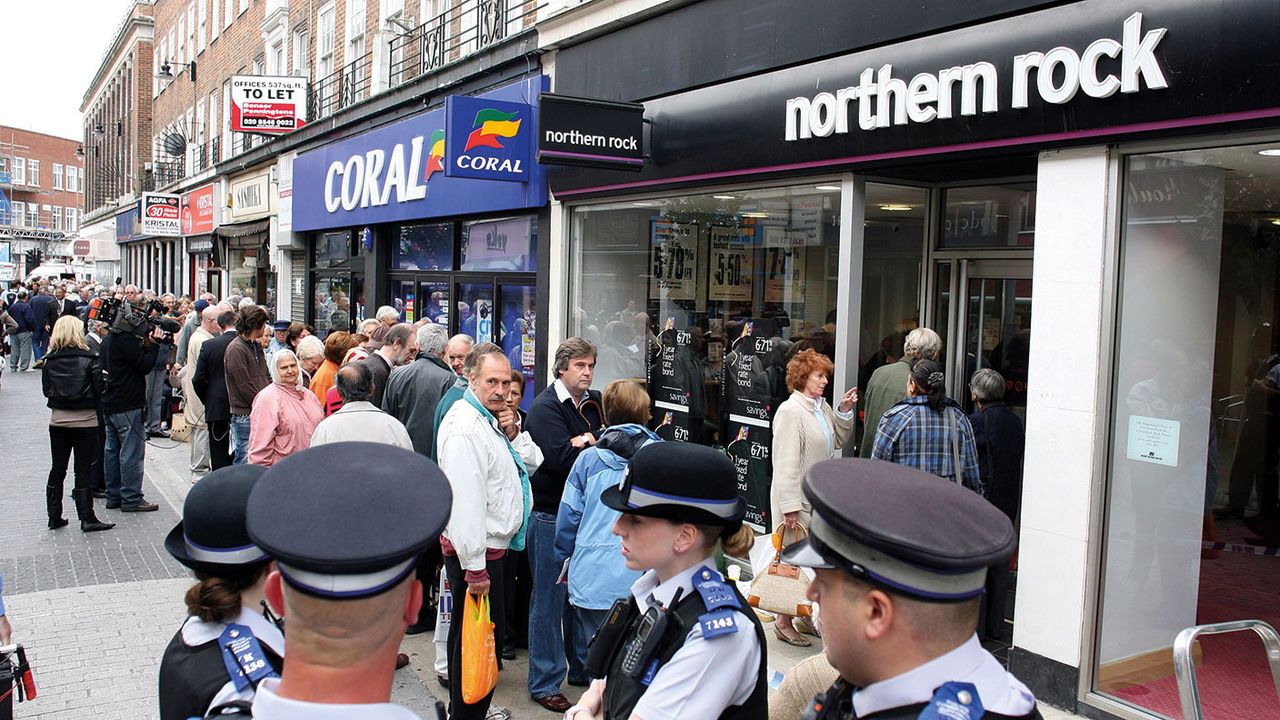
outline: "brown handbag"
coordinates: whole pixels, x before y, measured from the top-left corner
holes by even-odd
[[[801,573],[799,567],[781,562],[781,552],[789,545],[807,538],[807,529],[797,524],[792,542],[787,542],[787,529],[785,524],[780,524],[772,535],[775,554],[765,573],[755,578],[751,584],[748,602],[752,606],[772,613],[803,617],[810,617],[812,613],[811,604],[807,597],[809,582]]]

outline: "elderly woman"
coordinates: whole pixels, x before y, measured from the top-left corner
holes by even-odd
[[[911,367],[907,384],[907,398],[888,409],[879,420],[871,457],[917,468],[951,481],[960,482],[971,490],[983,493],[972,427],[968,418],[955,402],[945,397],[945,376],[939,363],[933,360],[919,360]]]
[[[358,345],[358,341],[353,334],[345,331],[335,331],[328,334],[324,341],[324,361],[314,373],[310,385],[310,389],[319,402],[323,403],[329,389],[333,387],[337,371],[342,364],[345,355],[353,347]]]
[[[801,484],[810,467],[816,463],[836,457],[853,432],[855,421],[854,406],[858,399],[856,386],[846,391],[840,399],[838,412],[824,398],[833,370],[832,360],[812,349],[798,351],[787,364],[786,382],[791,394],[779,407],[775,416],[772,455],[773,478],[770,494],[772,518],[779,519],[788,530],[794,531],[799,527],[808,528],[811,511],[809,503],[802,495]],[[775,623],[775,636],[790,645],[807,646],[812,644],[796,630],[791,616],[779,614]]]
[[[325,360],[325,347],[323,341],[313,335],[308,335],[300,339],[295,350],[302,370],[302,381],[304,386],[309,387],[315,374]]]
[[[295,354],[289,350],[280,350],[270,358],[269,368],[273,382],[258,393],[254,398],[250,415],[250,431],[248,447],[248,462],[267,467],[292,454],[309,447],[314,430],[324,417],[320,404],[301,382],[301,371]]]

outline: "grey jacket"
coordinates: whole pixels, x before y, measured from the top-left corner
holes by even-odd
[[[399,420],[407,430],[416,452],[429,456],[432,448],[436,408],[442,396],[456,381],[457,377],[441,359],[424,356],[390,374],[382,402],[382,410]]]

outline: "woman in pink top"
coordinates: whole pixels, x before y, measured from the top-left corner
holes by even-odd
[[[253,400],[250,416],[250,430],[247,462],[267,467],[298,451],[308,448],[315,428],[324,417],[321,406],[315,395],[301,384],[301,374],[295,353],[288,350],[279,350],[270,358],[269,369],[273,382],[258,393]]]

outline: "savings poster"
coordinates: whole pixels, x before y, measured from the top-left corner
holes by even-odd
[[[710,239],[708,300],[712,302],[720,301],[751,302],[753,295],[754,269],[754,249],[753,240],[754,228],[738,228],[727,226],[711,226]]]
[[[776,405],[776,387],[780,379],[785,386],[785,361],[780,366],[774,352],[777,341],[772,320],[755,319],[742,321],[740,334],[734,339],[724,360],[724,370],[722,407],[726,409],[725,437],[728,441],[726,448],[735,466],[740,494],[747,501],[746,522],[759,532],[772,532],[774,520],[770,515],[772,420]]]
[[[675,328],[675,318],[668,318],[659,337],[661,348],[649,368],[648,387],[652,396],[653,408],[652,416],[658,421],[655,431],[664,441],[690,441],[696,415],[701,423],[702,412],[694,412],[693,404],[695,396],[694,382],[702,382],[700,369],[693,359],[691,345],[693,339],[689,330]]]
[[[649,298],[656,300],[668,301],[679,300],[695,300],[699,274],[699,225],[695,223],[683,223],[664,218],[658,218],[651,221],[651,236]]]

